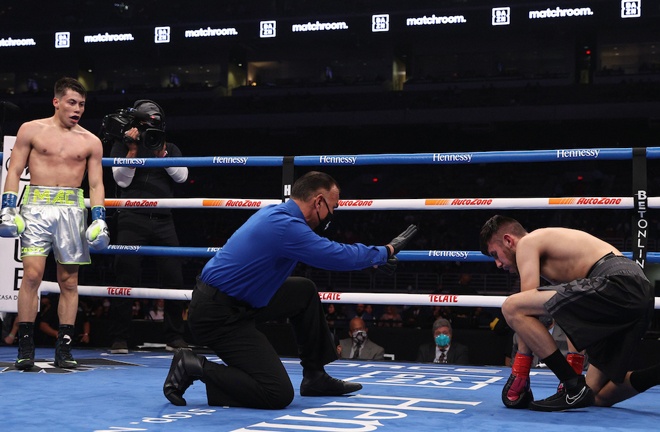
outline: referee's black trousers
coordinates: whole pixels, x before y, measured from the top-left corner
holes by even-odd
[[[315,284],[309,279],[298,277],[289,277],[266,307],[255,309],[246,304],[226,295],[198,280],[189,308],[188,321],[195,343],[210,347],[225,364],[206,361],[202,380],[206,385],[207,396],[209,405],[259,408],[264,409],[280,409],[289,405],[294,397],[294,390],[290,379],[277,353],[264,334],[255,327],[258,322],[288,318],[293,328],[303,369],[308,370],[323,370],[323,366],[337,359],[335,343],[327,323]]]

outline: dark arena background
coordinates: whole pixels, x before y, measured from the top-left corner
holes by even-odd
[[[244,157],[320,156],[317,166],[295,164],[293,176],[318,168],[338,179],[344,200],[420,200],[432,198],[634,197],[635,161],[597,156],[611,149],[656,148],[660,142],[660,0],[573,0],[537,1],[435,0],[224,0],[220,1],[74,0],[50,2],[3,0],[0,4],[0,138],[14,136],[23,122],[52,115],[53,82],[64,75],[78,78],[89,90],[81,126],[98,134],[104,117],[141,99],[152,99],[165,109],[167,140],[178,144],[185,157],[227,157],[223,166],[190,166],[188,181],[178,187],[177,198],[282,199],[283,166],[243,166]],[[658,388],[611,408],[588,408],[580,414],[506,411],[499,396],[508,375],[512,333],[503,323],[498,307],[422,306],[423,319],[409,319],[412,305],[396,304],[402,318],[399,322],[380,321],[387,305],[375,303],[369,336],[389,354],[387,362],[339,361],[328,367],[333,375],[365,384],[363,393],[345,398],[299,398],[286,410],[275,412],[207,406],[201,384],[191,387],[188,406],[178,409],[166,401],[161,390],[173,354],[165,351],[160,322],[139,317],[134,320],[130,355],[110,355],[106,297],[83,295],[79,302],[91,325],[90,343],[74,351],[84,368],[68,374],[52,366],[53,347],[45,343],[37,349],[38,373],[20,373],[12,367],[17,348],[0,341],[0,383],[4,412],[0,422],[2,431],[183,430],[260,431],[299,430],[356,431],[421,430],[501,430],[537,428],[544,430],[657,430]],[[402,208],[387,211],[339,209],[331,236],[338,241],[383,244],[412,222],[421,227],[412,250],[478,251],[478,231],[486,219],[499,212],[517,218],[530,230],[548,225],[583,229],[629,253],[639,247],[639,207],[531,208],[495,209],[476,205],[464,210]],[[496,269],[491,260],[402,260],[396,274],[389,278],[372,271],[337,273],[300,265],[295,273],[315,280],[327,306],[342,293],[506,296],[519,290],[517,278]],[[243,208],[181,208],[173,211],[182,248],[218,248],[255,210]],[[350,163],[349,155],[416,154],[456,155],[564,150],[578,161],[521,163]],[[430,341],[434,312],[451,316],[455,340],[469,346],[471,365],[464,367],[415,363],[418,346]],[[289,323],[271,322],[261,326],[281,355],[296,389],[302,376]],[[109,287],[116,284],[112,253],[94,254],[92,265],[81,268],[79,285]],[[657,311],[640,351],[632,354],[641,366],[660,362],[660,316]],[[645,246],[650,254],[658,251],[659,218],[653,205],[643,214]],[[355,304],[338,302],[331,323],[337,339],[345,338]],[[208,257],[193,254],[183,257],[185,289],[190,290]],[[531,379],[537,395],[553,394],[557,381],[548,369],[537,369]],[[645,159],[647,196],[660,196],[658,156]],[[162,284],[157,254],[145,260],[141,287],[158,287]],[[660,267],[651,259],[643,266],[659,297]],[[106,198],[116,197],[109,159],[105,171]],[[45,280],[55,281],[54,262],[48,261]],[[116,209],[108,207],[108,222],[112,233]],[[135,300],[146,311],[154,299]]]

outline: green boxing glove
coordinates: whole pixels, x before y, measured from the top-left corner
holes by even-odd
[[[102,206],[96,206],[92,208],[92,219],[93,221],[86,230],[86,236],[90,249],[95,250],[101,250],[106,248],[110,242],[110,237],[108,227],[105,221],[105,208]]]
[[[2,196],[2,208],[0,212],[0,237],[14,238],[19,236],[25,229],[25,222],[17,208],[17,194],[14,192],[5,192]]]

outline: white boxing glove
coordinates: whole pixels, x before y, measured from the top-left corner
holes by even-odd
[[[25,222],[16,207],[17,201],[17,194],[12,192],[7,192],[2,194],[2,208],[0,212],[0,237],[16,238],[25,230]]]
[[[108,227],[105,221],[105,208],[101,206],[96,206],[92,208],[92,217],[93,221],[86,230],[86,236],[90,249],[95,250],[101,250],[107,248],[110,242],[110,237]]]

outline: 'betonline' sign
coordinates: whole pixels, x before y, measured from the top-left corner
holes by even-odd
[[[528,15],[529,19],[551,19],[555,18],[576,17],[589,16],[594,15],[592,9],[588,7],[582,8],[567,8],[565,9],[558,7],[554,9],[549,8],[545,10],[529,11]]]

